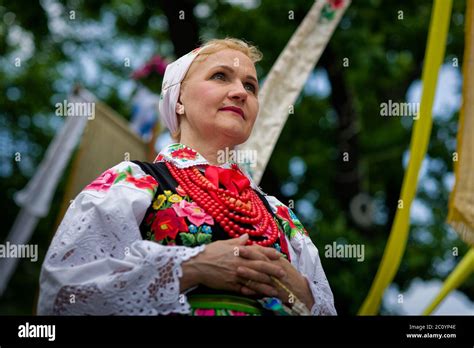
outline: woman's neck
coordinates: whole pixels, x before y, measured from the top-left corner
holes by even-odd
[[[227,151],[234,149],[234,145],[231,145],[227,143],[223,143],[206,141],[205,142],[197,140],[187,139],[182,137],[179,142],[184,145],[188,146],[196,151],[201,155],[212,165],[222,165],[226,161],[222,162],[222,158],[227,158],[221,155],[226,153],[226,148],[228,149]]]

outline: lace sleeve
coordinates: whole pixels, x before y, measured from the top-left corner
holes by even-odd
[[[334,298],[319,257],[319,253],[314,244],[310,241],[316,251],[308,252],[313,254],[313,259],[310,261],[313,266],[314,273],[308,272],[310,274],[303,274],[307,280],[312,292],[315,303],[311,309],[312,315],[337,315],[337,313],[334,304]]]
[[[141,238],[139,226],[150,203],[158,184],[152,177],[144,174],[138,166],[130,162],[123,162],[105,172],[78,195],[69,208],[52,241],[42,266],[40,281],[40,294],[38,304],[38,315],[154,315],[174,313],[190,313],[190,307],[185,294],[179,294],[180,285],[179,280],[182,275],[181,263],[193,257],[204,250],[204,246],[193,248],[177,246],[164,246]]]
[[[337,315],[337,314],[334,304],[334,298],[319,257],[319,251],[308,236],[299,234],[295,236],[289,241],[292,247],[290,250],[290,255],[292,258],[292,263],[307,280],[309,285],[315,302],[313,306],[310,310],[312,315]]]
[[[292,265],[307,279],[309,285],[315,302],[313,306],[310,310],[312,315],[337,315],[332,292],[321,263],[319,256],[319,251],[312,241],[307,232],[292,210],[285,206],[273,196],[265,196],[275,213],[277,218],[281,223],[285,231],[285,236],[289,246],[288,248]]]

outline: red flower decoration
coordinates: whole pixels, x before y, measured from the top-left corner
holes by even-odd
[[[290,261],[290,257],[288,245],[285,236],[284,232],[280,229],[279,234],[280,244],[281,252],[288,256],[288,261]]]
[[[154,163],[157,162],[161,161],[164,157],[163,154],[160,154],[155,158]]]
[[[343,7],[344,3],[344,0],[329,0],[329,2],[331,6],[333,9],[337,9]]]
[[[195,310],[195,315],[198,316],[215,316],[216,312],[216,310],[214,309],[201,309],[199,308]]]
[[[181,148],[183,149],[176,150],[170,153],[173,158],[184,159],[193,160],[196,158],[197,154],[197,152],[191,149],[187,148]]]
[[[151,229],[154,234],[156,242],[164,239],[169,236],[171,239],[175,239],[178,232],[188,232],[188,227],[185,222],[184,218],[178,217],[172,208],[157,211],[154,221],[152,225]]]
[[[292,219],[289,214],[288,209],[287,207],[283,206],[278,206],[277,208],[277,212],[276,214],[283,219],[288,221],[292,229],[296,227],[297,226],[293,223]]]
[[[118,175],[118,174],[111,169],[109,169],[103,173],[96,179],[91,183],[84,188],[84,190],[106,191],[111,187],[115,180]]]
[[[147,175],[140,178],[136,178],[132,176],[127,176],[126,181],[134,184],[137,188],[144,189],[149,189],[153,192],[158,185],[158,184],[155,179],[151,176]]]
[[[152,223],[154,217],[154,213],[152,212],[153,213],[149,213],[147,217],[145,218],[145,222],[148,226],[149,225]]]
[[[132,74],[132,78],[138,80],[148,77],[151,73],[157,73],[161,76],[164,76],[165,71],[168,63],[160,56],[156,55],[146,62],[143,66],[136,70]]]

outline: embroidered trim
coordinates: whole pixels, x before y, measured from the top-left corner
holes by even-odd
[[[162,149],[158,155],[155,159],[153,163],[162,162],[169,162],[173,164],[180,169],[192,167],[192,166],[209,165],[209,162],[198,152],[190,147],[180,143],[175,143],[169,145]],[[268,195],[257,185],[256,185],[252,178],[246,170],[242,166],[237,163],[233,162],[227,162],[219,166],[225,168],[230,168],[232,164],[236,164],[239,168],[242,173],[249,179],[251,187],[260,193],[265,196]],[[178,155],[182,155],[180,158],[172,155],[178,151]],[[190,157],[194,156],[194,158]]]

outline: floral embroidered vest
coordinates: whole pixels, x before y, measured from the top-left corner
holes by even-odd
[[[146,212],[140,228],[143,239],[157,242],[163,245],[181,245],[191,247],[231,238],[220,225],[216,222],[183,191],[170,173],[164,162],[149,163],[134,161],[147,174],[153,176],[158,184],[158,188],[150,206]],[[265,198],[257,191],[255,191],[276,222],[279,229],[283,231],[282,227]],[[285,237],[281,231],[280,236],[272,246],[288,258],[288,251],[286,247],[281,248],[281,239]],[[286,245],[285,239],[282,245]]]

